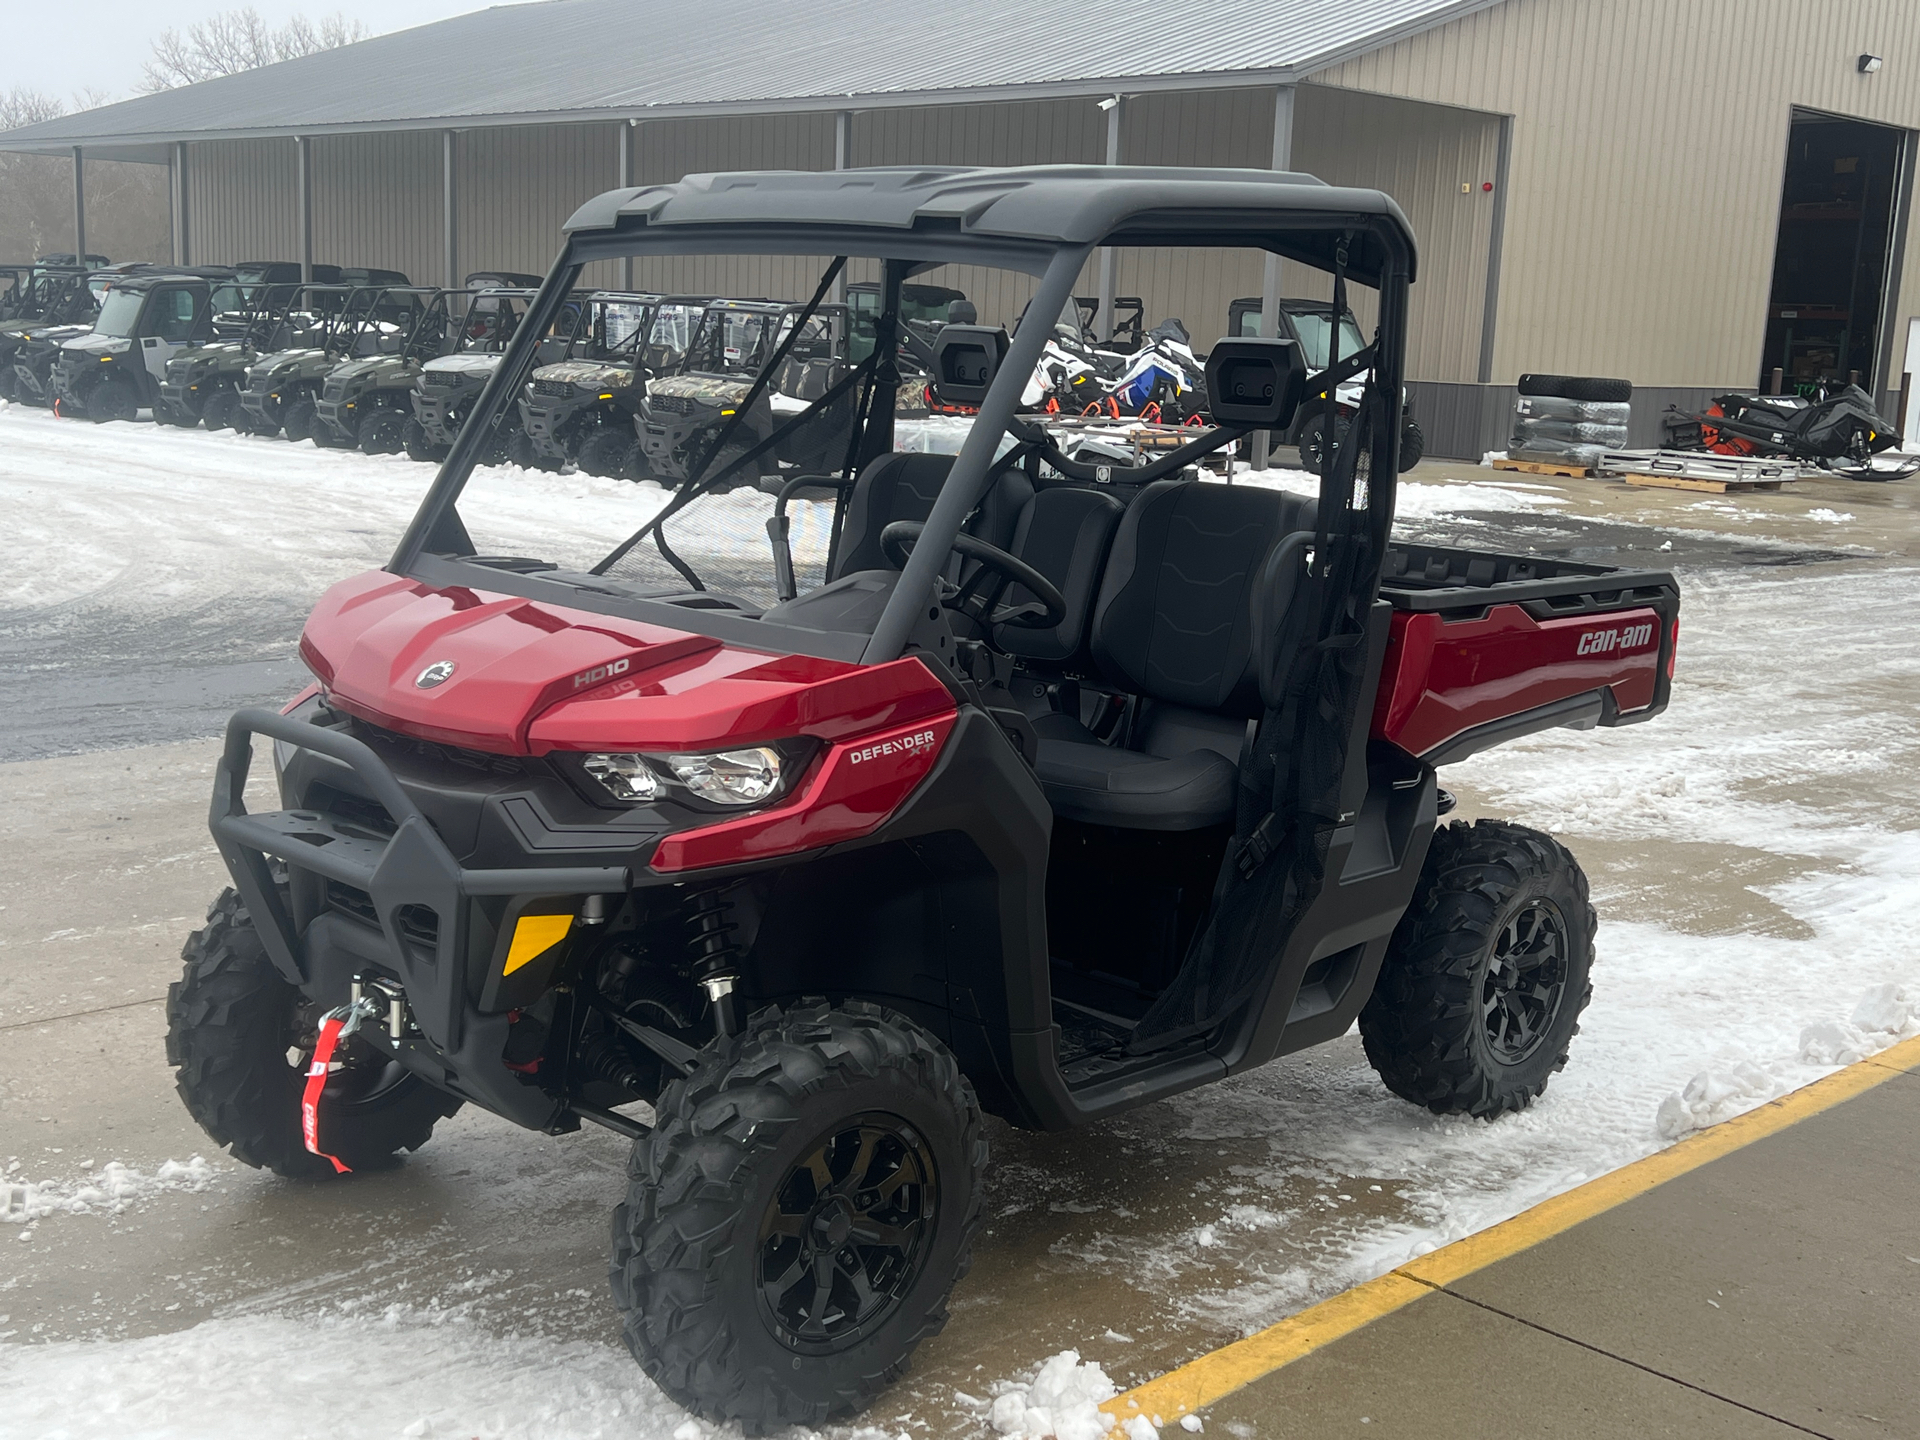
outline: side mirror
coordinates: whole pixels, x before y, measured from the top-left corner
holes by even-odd
[[[1206,361],[1206,379],[1210,413],[1217,423],[1266,430],[1287,430],[1306,395],[1308,370],[1297,342],[1282,338],[1232,337],[1220,339]]]
[[[978,407],[982,404],[1008,348],[1009,338],[1004,328],[949,323],[939,331],[933,347],[933,378],[937,393],[945,403]]]

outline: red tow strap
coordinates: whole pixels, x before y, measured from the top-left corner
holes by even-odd
[[[321,1023],[315,1048],[308,1071],[301,1107],[303,1137],[306,1150],[330,1161],[337,1173],[350,1173],[350,1168],[336,1156],[320,1149],[318,1142],[318,1107],[328,1078],[330,1065],[339,1039],[357,1029],[362,1019],[373,1012],[373,1007],[363,1000],[358,1006],[350,1005],[328,1013]]]

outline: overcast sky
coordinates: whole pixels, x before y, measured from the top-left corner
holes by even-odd
[[[96,88],[119,100],[135,95],[153,40],[168,28],[181,29],[218,12],[243,7],[247,0],[90,0],[75,13],[56,0],[0,0],[5,41],[0,46],[0,91],[19,87],[48,93],[72,105],[76,92]],[[337,10],[349,18],[358,18],[375,34],[399,30],[488,7],[487,0],[315,0],[254,0],[254,6],[268,23],[276,25],[301,12],[316,20]]]

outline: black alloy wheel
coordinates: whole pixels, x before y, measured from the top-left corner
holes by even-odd
[[[924,1138],[907,1122],[885,1113],[868,1113],[825,1136],[791,1168],[762,1219],[759,1236],[759,1277],[762,1316],[781,1343],[802,1354],[833,1354],[855,1345],[885,1322],[918,1278],[936,1220],[938,1193],[933,1158]]]
[[[1508,915],[1494,942],[1481,993],[1481,1012],[1490,1051],[1502,1064],[1517,1065],[1532,1055],[1551,1031],[1564,995],[1567,970],[1567,924],[1558,906],[1552,900],[1540,896]]]

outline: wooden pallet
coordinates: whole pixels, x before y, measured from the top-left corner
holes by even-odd
[[[1574,478],[1587,478],[1595,473],[1592,469],[1579,466],[1519,460],[1506,457],[1498,457],[1490,461],[1492,469],[1538,475]]]
[[[1626,484],[1633,486],[1684,490],[1723,494],[1778,491],[1794,482],[1784,479],[1708,478],[1674,474],[1656,474],[1626,473],[1621,476]]]

